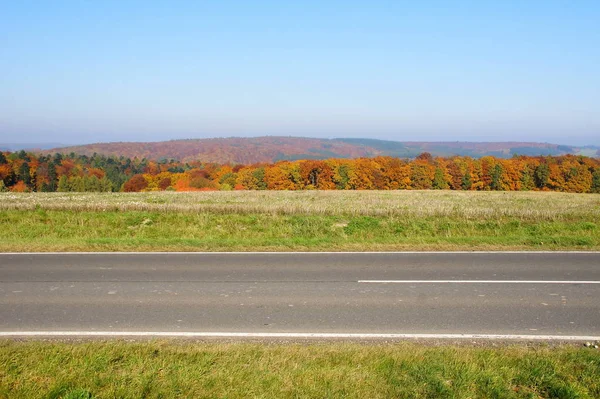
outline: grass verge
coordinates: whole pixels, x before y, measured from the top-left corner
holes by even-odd
[[[248,251],[391,250],[459,250],[538,249],[549,250],[572,249],[592,250],[600,248],[600,224],[581,220],[532,221],[507,218],[492,220],[468,220],[450,217],[412,217],[296,215],[233,214],[121,211],[94,212],[86,211],[48,211],[41,209],[35,211],[8,210],[0,212],[0,251]]]
[[[600,195],[552,193],[417,191],[391,192],[248,192],[89,194],[34,193],[30,194],[0,193],[0,251],[305,251],[470,250],[600,250]]]
[[[168,398],[183,397],[206,398],[273,398],[387,398],[394,397],[427,398],[600,398],[600,351],[570,346],[556,347],[534,347],[512,346],[494,348],[442,346],[429,347],[413,343],[379,344],[324,343],[318,344],[191,343],[182,341],[130,342],[119,341],[66,343],[30,341],[0,341],[0,398]]]

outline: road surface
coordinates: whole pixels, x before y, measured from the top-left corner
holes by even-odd
[[[0,333],[4,335],[67,333],[135,333],[280,334],[342,334],[375,335],[396,334],[473,335],[600,337],[600,253],[325,253],[277,254],[271,253],[235,254],[0,254]]]

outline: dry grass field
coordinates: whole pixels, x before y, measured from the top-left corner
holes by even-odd
[[[201,212],[251,214],[385,216],[401,216],[420,217],[435,216],[474,219],[511,217],[526,220],[558,220],[574,218],[585,218],[600,220],[600,195],[547,192],[489,192],[425,190],[421,191],[228,191],[182,192],[112,193],[0,193],[0,210],[32,210],[41,208],[47,210],[92,211],[115,211]]]

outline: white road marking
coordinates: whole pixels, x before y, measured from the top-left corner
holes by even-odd
[[[600,284],[600,281],[570,280],[359,280],[358,283],[383,284]]]
[[[146,337],[199,338],[291,338],[306,339],[312,338],[331,339],[472,339],[495,340],[527,340],[560,341],[600,341],[600,336],[549,335],[509,334],[441,334],[363,333],[272,333],[258,332],[254,333],[244,332],[164,332],[130,331],[0,331],[0,337]]]

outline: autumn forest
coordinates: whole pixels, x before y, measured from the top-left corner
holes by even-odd
[[[504,159],[487,156],[475,158],[461,156],[449,157],[434,157],[425,152],[411,160],[385,156],[370,158],[285,161],[248,165],[220,164],[197,161],[185,162],[163,159],[158,161],[93,154],[94,155],[60,154],[43,155],[21,152],[0,152],[0,191],[27,192],[92,192],[122,191],[128,192],[153,191],[266,190],[411,190],[434,189],[465,190],[545,190],[584,193],[600,193],[600,159],[574,155],[538,157],[520,156]]]

